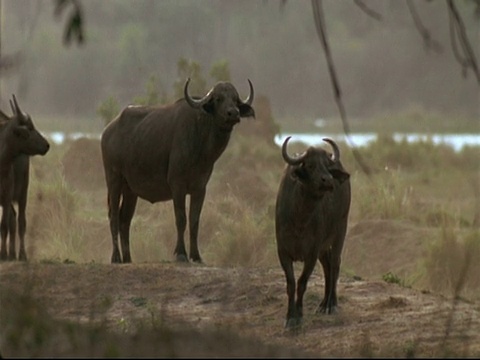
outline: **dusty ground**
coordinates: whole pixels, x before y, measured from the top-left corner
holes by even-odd
[[[295,356],[330,357],[371,356],[404,357],[408,356],[423,357],[449,356],[456,357],[480,357],[480,304],[460,300],[455,303],[443,297],[380,281],[367,281],[344,277],[340,279],[338,289],[340,307],[338,315],[315,315],[314,311],[323,293],[323,277],[318,266],[312,276],[306,295],[304,327],[296,335],[283,329],[286,310],[285,280],[281,268],[269,269],[215,268],[204,265],[169,263],[114,265],[107,264],[19,263],[8,262],[0,264],[3,305],[1,311],[8,311],[6,293],[31,294],[52,318],[86,324],[103,323],[110,331],[122,334],[135,334],[137,330],[161,325],[172,329],[188,327],[200,331],[185,339],[179,349],[168,354],[176,356],[198,356],[202,357],[231,356],[263,356],[272,357]],[[211,328],[220,333],[236,333],[241,337],[272,346],[270,352],[253,351],[244,344],[240,353],[231,345],[222,345],[218,339],[201,352],[195,352],[195,337]],[[3,356],[25,355],[25,349],[16,349],[4,339]],[[192,352],[182,352],[182,347],[187,348],[191,342]],[[146,355],[163,356],[160,352]],[[130,355],[138,354],[131,350]],[[284,348],[290,352],[279,351]]]
[[[318,264],[306,291],[303,328],[295,333],[284,330],[284,321],[287,308],[284,275],[279,265],[271,268],[221,268],[205,265],[156,262],[117,265],[93,263],[83,264],[32,261],[28,263],[0,262],[0,352],[5,357],[194,357],[198,358],[231,357],[480,357],[480,301],[452,300],[438,295],[387,283],[380,276],[391,271],[403,278],[413,271],[424,254],[430,231],[405,221],[368,220],[356,224],[351,222],[343,255],[342,274],[354,273],[359,276],[341,276],[338,287],[339,311],[336,315],[318,315],[314,313],[323,296],[323,275]],[[97,151],[81,157],[73,151],[67,153],[64,163],[65,179],[82,191],[88,191],[104,184],[97,145],[93,145]],[[86,140],[75,144],[83,150],[89,146]],[[96,164],[90,171],[85,171],[86,164]],[[300,274],[302,264],[297,264],[296,276]],[[88,181],[80,181],[82,173]]]

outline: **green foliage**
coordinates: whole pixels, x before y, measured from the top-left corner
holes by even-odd
[[[106,126],[120,111],[118,101],[113,97],[111,96],[101,103],[97,109],[97,114],[100,116]]]
[[[197,62],[193,60],[189,60],[185,58],[180,58],[177,63],[177,79],[174,83],[174,96],[176,99],[183,98],[183,92],[186,79],[190,77],[191,81],[189,87],[190,94],[193,96],[202,96],[207,92],[206,85],[206,81],[204,77],[201,72],[201,65]]]
[[[210,75],[214,80],[219,81],[226,81],[230,82],[231,80],[231,76],[229,67],[229,63],[227,59],[222,59],[224,60],[219,60],[213,64],[210,70]]]
[[[151,75],[146,85],[145,94],[144,96],[138,96],[134,98],[133,102],[134,104],[150,106],[151,105],[165,104],[167,101],[167,96],[165,92],[161,87],[155,75]]]
[[[400,277],[395,274],[391,272],[388,272],[384,274],[383,273],[382,278],[383,280],[388,283],[402,285],[400,286],[404,286],[404,282]]]

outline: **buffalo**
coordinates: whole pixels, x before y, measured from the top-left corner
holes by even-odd
[[[303,316],[303,297],[310,277],[318,259],[323,268],[325,282],[324,297],[316,312],[329,314],[336,311],[337,303],[336,287],[338,279],[342,252],[346,232],[351,199],[350,176],[341,163],[339,148],[333,140],[326,138],[322,139],[333,147],[333,155],[319,147],[310,147],[300,155],[292,158],[287,152],[287,143],[291,137],[287,137],[282,146],[282,157],[287,164],[277,192],[275,223],[278,258],[285,274],[287,286],[288,304],[285,327],[292,329],[301,325]],[[303,270],[296,286],[293,264],[294,260],[303,262]],[[295,301],[295,291],[297,296]]]
[[[183,98],[168,106],[128,106],[106,126],[101,137],[101,146],[108,196],[108,214],[113,246],[111,263],[130,263],[131,259],[129,234],[131,221],[134,214],[138,197],[153,203],[173,200],[177,237],[175,253],[177,261],[188,262],[184,239],[184,234],[187,222],[185,206],[186,196],[190,194],[189,224],[190,246],[190,259],[195,262],[202,262],[197,243],[200,216],[206,193],[206,187],[211,175],[216,161],[226,149],[233,128],[243,117],[255,117],[255,112],[251,105],[254,97],[253,86],[249,79],[250,95],[244,100],[240,99],[238,92],[230,82],[219,82],[202,98],[192,97],[188,90],[190,79],[186,80]],[[119,250],[118,235],[120,235],[121,255]]]
[[[0,204],[2,211],[0,230],[1,236],[0,260],[16,260],[16,249],[17,215],[13,204],[18,203],[18,231],[20,240],[19,255],[18,260],[27,261],[25,246],[26,220],[26,209],[29,180],[29,172],[30,156],[37,155],[45,155],[50,147],[48,142],[35,128],[30,116],[26,113],[22,112],[14,94],[13,99],[10,103],[14,115],[10,118],[0,110]],[[9,245],[7,254],[7,239],[9,235]]]

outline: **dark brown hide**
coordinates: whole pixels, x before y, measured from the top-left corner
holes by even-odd
[[[129,239],[130,224],[134,214],[138,196],[152,203],[173,200],[177,232],[177,241],[175,252],[178,261],[188,261],[184,240],[184,234],[187,222],[185,207],[186,195],[190,195],[189,227],[190,241],[190,260],[201,262],[197,241],[199,221],[207,186],[215,163],[227,146],[234,125],[238,123],[242,117],[254,117],[254,111],[250,104],[253,100],[253,86],[247,101],[242,101],[233,85],[227,82],[217,83],[205,97],[192,99],[188,94],[188,80],[185,86],[185,95],[190,100],[181,99],[171,105],[160,107],[130,106],[123,110],[105,129],[102,135],[101,144],[108,194],[109,219],[113,246],[112,263],[131,262]],[[121,256],[118,241],[120,234]]]
[[[306,290],[308,280],[312,273],[318,259],[323,267],[325,279],[325,292],[324,297],[317,311],[324,313],[333,313],[337,305],[336,286],[340,269],[341,255],[345,238],[351,197],[349,175],[342,166],[337,145],[331,139],[323,139],[333,146],[335,157],[321,148],[312,147],[296,158],[289,157],[286,148],[289,137],[282,146],[282,155],[287,164],[278,191],[276,203],[276,228],[277,248],[279,260],[286,277],[288,301],[288,309],[286,319],[286,327],[293,328],[300,325],[303,317],[303,297]],[[295,279],[293,265],[294,260],[304,262],[303,270],[297,284]]]
[[[29,115],[22,112],[14,95],[11,104],[13,116],[9,117],[0,110],[0,204],[2,208],[2,215],[0,229],[1,237],[0,260],[16,260],[16,254],[17,214],[14,207],[14,203],[18,203],[18,231],[20,240],[19,255],[18,260],[27,260],[25,245],[27,196],[29,180],[29,157],[35,155],[45,155],[49,149],[49,143],[35,128]],[[9,237],[9,244],[7,252],[7,237]]]

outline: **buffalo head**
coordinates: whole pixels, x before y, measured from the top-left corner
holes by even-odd
[[[15,95],[12,95],[14,101],[10,100],[10,105],[12,109],[13,115],[9,121],[4,123],[4,125],[9,126],[12,130],[13,136],[8,137],[8,141],[12,141],[13,146],[21,153],[28,155],[45,155],[49,149],[50,146],[48,142],[35,128],[29,115],[21,110],[16,99]]]
[[[222,130],[231,131],[234,125],[238,123],[242,117],[255,117],[254,109],[251,106],[254,96],[254,91],[252,83],[249,79],[250,94],[245,100],[241,100],[237,91],[231,83],[227,82],[218,82],[202,99],[196,99],[189,95],[188,89],[190,78],[188,78],[185,84],[184,91],[184,95],[187,102],[192,108],[200,109],[213,116],[218,125]]]
[[[333,191],[336,181],[341,184],[350,177],[349,173],[345,171],[340,161],[340,152],[336,143],[332,139],[324,138],[323,140],[331,145],[334,153],[330,154],[322,148],[310,147],[303,153],[296,157],[290,157],[287,152],[287,143],[291,137],[287,137],[282,146],[282,155],[285,162],[291,166],[291,176],[303,186],[309,193],[315,197],[322,197],[326,191]]]

